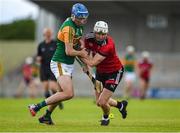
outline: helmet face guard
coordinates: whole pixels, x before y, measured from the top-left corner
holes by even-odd
[[[102,21],[97,21],[94,26],[94,32],[96,33],[103,34],[107,34],[108,32],[108,24],[106,22]]]

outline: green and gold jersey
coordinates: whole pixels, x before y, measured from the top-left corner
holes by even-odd
[[[134,72],[135,71],[135,67],[136,59],[134,55],[127,54],[125,57],[124,62],[124,67],[126,72]]]
[[[83,28],[82,26],[78,26],[73,22],[71,18],[67,18],[61,26],[58,33],[57,38],[57,47],[52,59],[54,61],[63,63],[68,64],[69,64],[69,65],[74,63],[74,56],[70,56],[66,55],[65,49],[65,45],[69,43],[73,43],[74,46],[78,44],[79,40],[82,36]]]

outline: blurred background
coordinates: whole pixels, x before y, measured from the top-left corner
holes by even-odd
[[[148,98],[180,98],[180,9],[180,1],[162,0],[156,0],[158,1],[150,0],[138,1],[134,0],[130,1],[126,0],[122,0],[113,1],[109,0],[103,1],[87,0],[89,1],[80,1],[82,3],[86,5],[90,13],[87,24],[85,27],[85,33],[91,32],[96,21],[101,20],[106,21],[109,26],[109,33],[114,38],[119,56],[122,60],[126,52],[126,47],[130,45],[134,47],[137,60],[141,58],[142,51],[148,51],[150,54],[150,58],[153,63],[153,68],[151,76],[150,85],[147,94]],[[73,1],[66,0],[62,1],[24,0],[0,0],[0,97],[29,97],[32,90],[27,89],[27,86],[21,87],[20,88],[23,75],[22,67],[28,57],[34,58],[37,53],[37,47],[40,42],[43,41],[43,29],[47,27],[53,29],[53,38],[56,39],[56,35],[59,27],[65,19],[71,15],[71,8],[73,4],[79,1]],[[92,84],[86,75],[82,71],[78,64],[75,62],[75,70],[73,79],[75,90],[75,96],[92,96],[93,94]],[[138,77],[136,78],[131,96],[136,97],[138,96],[139,88],[140,86]],[[115,95],[119,97],[123,95],[124,81],[124,77],[122,82],[118,87]],[[42,96],[43,89],[40,84],[36,86],[35,95],[37,97]]]

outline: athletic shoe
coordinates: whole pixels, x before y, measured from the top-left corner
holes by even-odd
[[[44,115],[38,119],[40,123],[46,124],[49,125],[54,125],[53,121],[52,121],[51,117],[48,117]]]
[[[58,105],[60,110],[64,109],[64,106],[62,102],[61,101]]]
[[[30,112],[32,116],[35,116],[37,112],[35,109],[37,106],[38,105],[32,104],[28,106]]]
[[[128,102],[124,100],[120,103],[122,104],[121,108],[119,108],[120,113],[122,114],[122,118],[125,119],[127,115],[127,111],[126,108],[128,104]]]
[[[101,122],[101,126],[108,126],[110,122],[110,120],[108,119],[103,119],[99,122]]]

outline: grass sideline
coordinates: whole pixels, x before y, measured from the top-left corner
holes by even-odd
[[[120,114],[117,109],[112,109],[111,112],[115,114],[115,118],[111,120],[109,127],[102,127],[98,121],[101,119],[101,111],[93,102],[93,98],[75,98],[71,100],[64,103],[66,109],[62,110],[56,109],[52,117],[56,125],[51,126],[40,124],[38,123],[37,119],[43,114],[45,109],[38,113],[36,117],[31,117],[29,111],[28,113],[27,105],[31,103],[35,103],[43,99],[9,99],[5,98],[0,100],[0,132],[61,132],[175,132],[180,131],[180,114],[179,116],[180,109],[180,105],[179,107],[180,100],[157,100],[150,99],[143,101],[133,99],[129,101],[128,110],[128,115],[127,119],[123,120],[120,116]]]
[[[27,56],[31,56],[36,53],[36,49],[37,45],[35,45],[35,41],[4,41],[0,40],[0,62],[4,63],[3,64],[4,74],[5,74],[9,71],[13,70],[14,68],[18,67],[18,66],[21,62],[22,64],[24,60]]]

